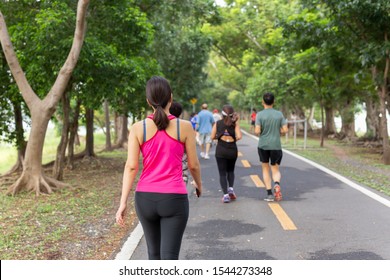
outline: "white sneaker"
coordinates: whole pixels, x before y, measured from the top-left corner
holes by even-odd
[[[205,154],[204,159],[210,159],[209,155],[207,154]]]
[[[205,158],[205,153],[203,152],[200,153],[201,158]]]

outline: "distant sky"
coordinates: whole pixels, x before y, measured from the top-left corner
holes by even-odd
[[[226,6],[226,2],[225,4],[224,0],[214,0],[217,5],[222,6]]]

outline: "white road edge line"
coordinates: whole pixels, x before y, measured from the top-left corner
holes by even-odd
[[[135,250],[144,234],[143,231],[142,227],[140,223],[138,223],[136,227],[132,232],[126,241],[123,245],[120,252],[116,255],[115,260],[130,260]]]
[[[388,207],[390,207],[390,200],[387,199],[371,191],[360,185],[333,171],[321,165],[303,157],[292,152],[287,150],[283,149],[283,152],[285,152],[311,165],[325,172],[346,184],[373,199],[379,202]],[[246,134],[254,139],[258,140],[258,137],[255,136],[250,134],[245,131],[242,130],[242,133]]]

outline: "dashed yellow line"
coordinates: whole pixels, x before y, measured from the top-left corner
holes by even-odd
[[[240,152],[238,152],[238,157],[242,157],[244,155]]]
[[[242,163],[245,168],[247,168],[251,167],[250,163],[246,160],[241,160]]]
[[[286,213],[281,206],[277,203],[268,203],[269,206],[279,221],[282,226],[284,230],[297,230],[297,228],[293,222]]]
[[[250,175],[250,176],[252,180],[255,184],[256,187],[260,188],[264,188],[265,186],[261,179],[260,179],[258,175]]]

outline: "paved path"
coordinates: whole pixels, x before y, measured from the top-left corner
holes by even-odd
[[[244,135],[242,140],[238,142],[240,155],[237,163],[235,189],[238,199],[228,204],[221,203],[222,194],[219,187],[217,166],[214,155],[215,147],[211,150],[211,160],[201,160],[204,189],[203,195],[199,200],[191,193],[190,198],[190,215],[182,246],[180,259],[187,260],[255,260],[259,259],[270,260],[330,259],[357,260],[390,260],[390,198],[353,183],[334,173],[330,174],[286,151],[281,165],[282,179],[283,201],[270,203],[263,201],[266,191],[261,185],[261,171],[257,151],[257,140],[254,136]],[[147,260],[145,241],[139,226],[117,258],[129,258],[137,260]]]

